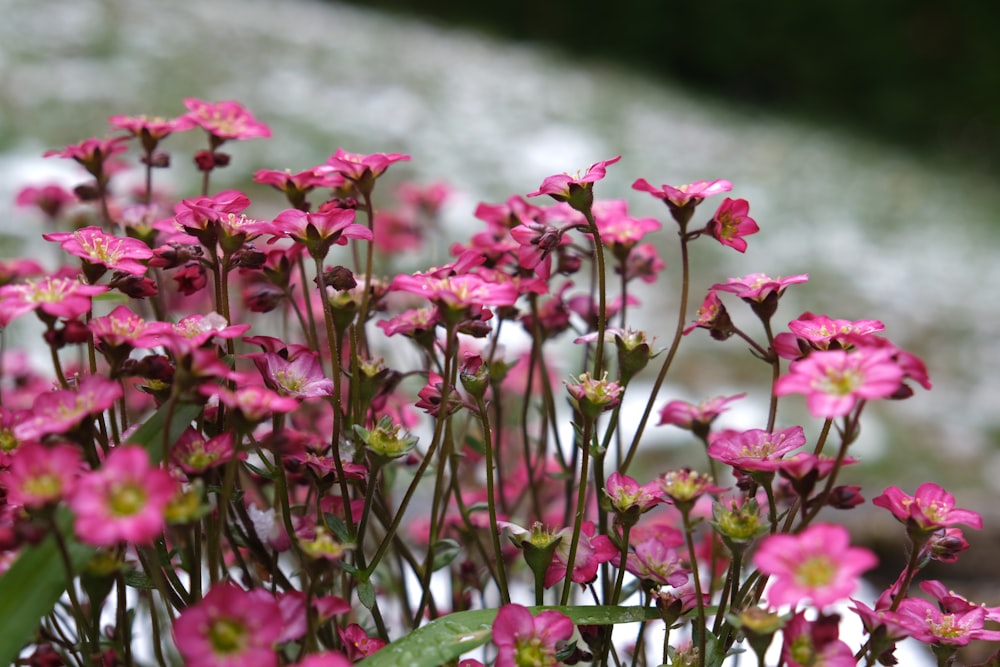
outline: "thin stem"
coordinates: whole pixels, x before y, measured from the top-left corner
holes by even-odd
[[[485,449],[486,466],[487,500],[493,549],[497,564],[497,575],[500,586],[501,604],[508,604],[510,599],[504,562],[500,543],[499,530],[497,523],[497,515],[495,489],[495,450],[487,407],[481,396],[476,396],[477,409],[480,419]]]
[[[583,519],[586,509],[588,470],[590,458],[590,448],[595,419],[585,416],[580,443],[581,455],[578,496],[576,506],[576,511],[569,551],[566,562],[566,571],[560,605],[568,604],[573,582],[572,578],[582,527]]]

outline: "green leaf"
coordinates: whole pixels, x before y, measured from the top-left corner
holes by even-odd
[[[458,542],[450,538],[446,538],[435,543],[433,547],[434,554],[432,566],[432,571],[436,571],[449,565],[458,556],[461,551],[461,547]]]
[[[431,622],[394,641],[358,663],[357,667],[396,667],[401,664],[410,667],[436,667],[454,660],[463,654],[487,643],[493,634],[491,628],[498,609],[486,609],[454,613]],[[577,625],[608,625],[637,622],[660,618],[656,609],[640,607],[599,606],[589,607],[545,606],[541,607],[529,607],[533,614],[546,610],[556,610],[566,615]]]
[[[375,587],[369,579],[360,580],[357,586],[357,591],[359,599],[363,606],[369,610],[373,608],[375,603]]]
[[[30,642],[43,617],[51,611],[67,587],[67,577],[54,536],[49,536],[37,545],[25,547],[11,566],[0,578],[0,654],[0,665],[14,663],[21,649]],[[199,413],[202,406],[179,405],[171,416],[166,406],[159,409],[129,438],[129,442],[140,444],[148,449],[152,459],[159,461],[165,429],[169,427],[168,436],[172,442]],[[56,519],[59,532],[67,537],[69,557],[74,572],[80,572],[96,549],[72,541],[72,514],[68,511],[60,511]]]

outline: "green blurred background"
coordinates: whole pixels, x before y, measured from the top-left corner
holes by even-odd
[[[356,0],[354,4],[383,8],[475,28],[507,38],[560,47],[583,59],[609,59],[698,93],[722,97],[732,103],[795,116],[822,124],[837,124],[854,133],[891,142],[931,158],[959,162],[995,173],[1000,167],[1000,2],[943,2],[932,0],[850,0],[834,2],[741,2],[730,0],[704,0],[683,3],[669,0],[621,0],[613,4],[596,0],[506,0],[502,2],[459,2],[452,0]]]

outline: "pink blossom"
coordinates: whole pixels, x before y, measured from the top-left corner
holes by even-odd
[[[955,497],[935,483],[925,482],[919,486],[913,496],[909,496],[896,486],[887,487],[882,494],[872,500],[875,505],[889,510],[897,520],[908,525],[913,525],[922,531],[933,531],[963,523],[976,529],[982,529],[983,523],[981,515],[974,511],[955,507]]]
[[[58,232],[43,234],[44,239],[60,243],[63,250],[82,259],[88,263],[102,265],[108,269],[140,276],[146,274],[147,268],[141,261],[152,257],[154,252],[142,241],[127,237],[121,237],[106,233],[97,226],[89,226],[72,232]]]
[[[352,623],[344,628],[338,628],[338,633],[347,656],[352,662],[358,661],[376,652],[386,645],[386,641],[376,637],[370,637],[358,623]]]
[[[616,157],[598,162],[590,166],[585,174],[573,176],[566,174],[557,174],[544,179],[539,189],[527,195],[529,198],[545,194],[549,195],[558,201],[571,201],[578,191],[590,191],[594,182],[601,180],[606,176],[606,167],[619,161],[621,156]]]
[[[387,154],[379,153],[364,155],[366,154],[352,153],[339,148],[326,161],[328,169],[340,174],[348,180],[357,183],[367,183],[383,174],[389,166],[397,162],[411,160],[409,155],[394,153]],[[324,168],[320,168],[319,173],[323,173]]]
[[[848,414],[860,400],[886,398],[896,392],[903,379],[903,372],[890,350],[860,348],[850,352],[842,350],[815,351],[805,358],[791,363],[788,374],[779,378],[774,386],[774,395],[781,396],[796,393],[805,394],[810,415],[821,418],[833,418]]]
[[[857,663],[849,646],[838,638],[839,615],[822,615],[814,622],[807,621],[804,614],[799,612],[782,629],[783,638],[782,657],[788,667],[856,667]]]
[[[114,127],[127,131],[133,136],[139,138],[145,150],[149,152],[153,151],[161,140],[173,133],[189,130],[197,125],[190,116],[181,116],[176,118],[168,119],[157,117],[117,115],[109,118],[108,122]]]
[[[582,413],[591,418],[595,418],[602,412],[613,408],[619,404],[625,388],[617,382],[607,380],[606,374],[599,380],[591,376],[589,372],[580,375],[572,381],[565,383],[569,394],[571,404]]]
[[[694,430],[698,427],[708,427],[720,414],[728,409],[728,404],[745,397],[745,393],[725,397],[721,396],[706,400],[696,405],[685,401],[676,400],[668,403],[661,409],[659,425],[671,424],[687,430]]]
[[[593,212],[601,238],[602,243],[611,249],[619,260],[624,259],[632,248],[648,233],[658,230],[663,226],[656,218],[635,218],[628,215],[627,204],[624,200],[602,200],[594,203]]]
[[[78,162],[92,175],[99,179],[106,178],[106,161],[111,157],[126,150],[125,142],[127,138],[122,136],[105,139],[97,138],[89,138],[77,144],[70,145],[61,150],[51,150],[44,153],[43,157],[55,156],[72,159]]]
[[[13,320],[29,312],[40,311],[42,315],[54,318],[74,319],[91,310],[91,297],[108,291],[108,287],[96,285],[87,285],[75,279],[65,278],[45,277],[40,279],[0,287],[0,328],[5,327]]]
[[[759,228],[753,218],[748,216],[749,204],[745,199],[733,199],[726,197],[718,208],[708,226],[711,235],[723,245],[731,247],[741,252],[745,252],[747,244],[743,237],[759,232]]]
[[[635,479],[615,471],[608,477],[604,493],[609,498],[611,505],[615,512],[623,514],[630,510],[634,510],[640,513],[648,511],[661,502],[656,484],[639,485]]]
[[[716,494],[726,492],[725,488],[715,485],[707,474],[684,468],[676,470],[669,471],[659,478],[657,482],[664,496],[675,504],[682,505],[693,505],[696,500],[706,494]]]
[[[700,181],[676,187],[664,184],[658,189],[644,179],[640,178],[633,183],[633,189],[649,193],[662,200],[669,205],[677,208],[681,208],[699,203],[707,197],[730,191],[732,187],[732,183],[726,180]]]
[[[971,605],[952,612],[944,612],[935,605],[921,598],[906,598],[899,605],[893,619],[907,630],[907,634],[921,642],[933,645],[966,646],[971,640],[1000,641],[1000,630],[989,630],[984,627],[987,614],[986,608],[976,605]]]
[[[278,354],[268,353],[257,353],[249,355],[260,373],[267,387],[283,395],[302,399],[328,396],[333,393],[333,381],[325,376],[318,355],[312,352],[305,352],[289,357],[284,357]]]
[[[99,375],[87,375],[80,379],[75,389],[61,389],[41,394],[35,399],[30,417],[22,421],[13,428],[13,433],[18,440],[40,439],[49,434],[65,433],[77,427],[86,419],[98,414],[111,407],[116,400],[122,397],[123,391],[119,383]]]
[[[649,284],[655,283],[659,274],[666,266],[661,258],[655,245],[650,242],[632,247],[625,262],[623,274],[626,281],[638,278]]]
[[[185,608],[174,621],[173,630],[174,641],[187,667],[277,667],[279,660],[273,646],[282,632],[281,611],[279,604],[272,595],[261,589],[246,591],[230,583],[220,583],[213,586],[202,600]]]
[[[50,218],[57,218],[64,208],[68,205],[76,202],[77,198],[73,193],[68,191],[60,185],[55,184],[40,186],[27,186],[18,192],[15,202],[18,206],[35,206]]]
[[[607,535],[595,535],[595,529],[592,522],[584,521],[579,539],[573,565],[571,580],[579,584],[588,584],[596,578],[600,565],[611,560],[619,551]],[[544,587],[549,588],[564,580],[571,546],[573,527],[567,527],[556,533],[561,539],[557,545],[553,560],[544,575]]]
[[[211,103],[195,98],[186,98],[183,103],[189,111],[182,118],[199,126],[214,137],[223,140],[242,140],[256,138],[268,138],[272,135],[269,126],[256,120],[250,112],[238,102],[230,101]]]
[[[671,586],[679,588],[687,583],[690,571],[684,568],[680,557],[677,551],[659,539],[652,537],[636,543],[632,545],[632,551],[628,554],[625,565],[626,570],[638,578],[662,586]],[[616,567],[621,567],[619,554],[613,561]]]
[[[709,291],[699,308],[694,322],[683,330],[683,335],[687,335],[696,328],[703,328],[708,329],[713,339],[724,340],[733,335],[734,331],[731,319],[725,306],[714,291]]]
[[[781,295],[788,286],[808,281],[808,274],[800,274],[783,278],[772,278],[762,273],[755,273],[739,278],[729,278],[726,283],[713,285],[710,289],[717,291],[730,292],[747,301],[760,303],[772,294]]]
[[[258,423],[270,417],[275,413],[287,413],[296,410],[299,406],[299,400],[290,396],[284,396],[264,386],[240,386],[232,390],[223,386],[200,385],[199,389],[203,395],[217,396],[220,403],[238,412],[248,423]]]
[[[34,442],[27,442],[17,448],[9,467],[5,472],[0,467],[0,486],[6,488],[8,502],[32,508],[38,508],[51,503],[56,503],[71,493],[81,472],[81,453],[77,447],[66,444],[60,444],[50,447]]]
[[[854,346],[854,338],[859,336],[864,337],[884,329],[883,323],[876,320],[864,320],[852,321],[840,319],[833,319],[826,316],[806,312],[788,324],[791,333],[783,332],[775,337],[774,348],[778,355],[790,359],[798,359],[813,350],[846,349]]]
[[[291,665],[291,667],[350,667],[353,663],[344,655],[340,653],[329,651],[318,653],[310,654],[298,662]]]
[[[176,491],[176,483],[166,471],[152,465],[145,449],[135,445],[124,445],[114,448],[99,469],[81,477],[69,503],[76,516],[74,530],[80,541],[97,546],[112,546],[121,541],[137,544],[148,544],[162,531],[165,523],[164,510]]]
[[[168,323],[156,321],[146,322],[125,305],[119,305],[107,316],[94,318],[88,325],[98,345],[102,348],[117,348],[125,346],[129,348],[153,348],[163,344],[164,337],[169,336],[175,329]]]
[[[210,469],[224,465],[234,455],[234,442],[233,433],[226,432],[211,438],[206,438],[192,427],[188,427],[181,435],[171,450],[171,461],[189,475],[201,474]]]
[[[761,429],[752,429],[732,435],[720,434],[711,440],[707,450],[708,456],[743,471],[774,471],[780,467],[781,460],[784,455],[805,444],[806,440],[802,427],[796,426],[771,433]]]
[[[752,559],[760,572],[776,578],[766,593],[771,606],[797,605],[808,599],[816,607],[824,607],[846,598],[856,589],[860,574],[874,567],[878,563],[875,555],[868,549],[850,546],[848,530],[842,526],[831,524],[814,524],[797,535],[775,534],[765,538],[758,548]]]
[[[543,611],[534,617],[527,608],[517,604],[507,604],[499,609],[492,626],[493,641],[499,650],[494,667],[517,667],[523,665],[535,665],[539,667],[546,667],[558,664],[556,657],[559,642],[565,642],[572,636],[574,628],[572,621],[562,613],[552,610]]]
[[[392,291],[402,291],[421,295],[443,308],[452,311],[461,310],[483,305],[504,306],[513,305],[520,295],[514,284],[499,284],[485,280],[476,274],[465,273],[440,277],[422,274],[408,275],[397,275],[388,287]]]

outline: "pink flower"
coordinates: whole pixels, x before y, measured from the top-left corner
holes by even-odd
[[[714,484],[709,475],[685,468],[667,472],[656,481],[664,496],[675,504],[682,505],[693,505],[696,500],[706,494],[718,494],[727,490]]]
[[[241,386],[231,390],[227,387],[203,385],[198,388],[205,395],[214,395],[218,397],[220,403],[238,412],[249,423],[256,424],[268,418],[274,413],[287,413],[296,410],[299,406],[299,401],[295,398],[288,396],[284,396],[263,386]]]
[[[659,496],[657,484],[653,483],[641,486],[632,478],[615,471],[608,478],[604,492],[608,497],[615,512],[623,514],[631,510],[641,513],[646,512],[662,501]]]
[[[602,412],[613,408],[619,404],[624,388],[618,382],[608,381],[606,375],[599,380],[592,377],[589,372],[580,375],[571,382],[565,382],[572,405],[585,415],[591,418],[595,418]]]
[[[51,219],[57,218],[62,210],[68,205],[77,201],[77,197],[57,183],[43,186],[27,186],[18,192],[15,202],[18,206],[35,206]]]
[[[411,160],[409,155],[394,153],[387,154],[377,153],[368,155],[348,152],[339,147],[333,155],[328,158],[326,162],[328,170],[341,174],[344,178],[357,184],[361,187],[370,187],[374,180],[383,174],[389,166],[397,162]],[[320,167],[318,172],[323,174],[324,168]]]
[[[133,136],[139,138],[146,152],[152,152],[161,140],[173,133],[188,130],[196,126],[195,122],[188,116],[182,116],[171,119],[166,119],[157,117],[137,116],[128,116],[118,115],[108,119],[109,123],[114,127],[127,131]]]
[[[790,359],[797,359],[812,350],[845,349],[853,347],[857,337],[865,337],[875,332],[884,330],[884,324],[876,320],[864,320],[852,321],[840,319],[833,319],[826,316],[805,312],[797,319],[789,322],[790,333],[779,333],[775,338],[774,349],[780,356]]]
[[[678,186],[662,185],[660,189],[653,186],[644,179],[640,178],[633,183],[633,189],[649,193],[662,200],[670,206],[678,208],[696,205],[707,197],[730,191],[732,187],[732,183],[726,180],[700,181],[685,185]]]
[[[722,244],[733,248],[741,252],[745,252],[747,244],[743,237],[758,232],[759,228],[753,218],[748,216],[749,204],[745,199],[733,199],[726,197],[718,208],[708,226],[711,235]]]
[[[722,412],[726,411],[728,404],[745,397],[745,393],[725,397],[721,396],[706,400],[696,405],[683,401],[671,401],[661,409],[659,425],[670,424],[688,430],[697,430],[698,427],[707,428]]]
[[[655,584],[659,586],[672,586],[678,589],[687,583],[690,572],[683,567],[681,559],[677,552],[659,539],[652,537],[632,545],[632,551],[628,554],[625,565],[626,570],[638,578]],[[617,567],[621,567],[619,554],[613,561]]]
[[[897,520],[907,525],[912,525],[922,531],[933,531],[963,523],[976,529],[981,529],[983,524],[981,515],[974,511],[955,507],[955,497],[938,485],[930,482],[925,482],[919,486],[912,497],[904,493],[897,486],[890,486],[880,495],[872,500],[875,505],[889,510]]]
[[[51,503],[56,503],[72,492],[81,470],[81,453],[77,447],[65,444],[48,447],[35,442],[28,442],[18,447],[9,467],[5,472],[0,470],[1,487],[6,488],[8,503],[33,508],[38,508]]]
[[[174,641],[187,667],[277,667],[279,660],[273,646],[282,632],[281,609],[275,598],[264,590],[246,591],[231,583],[220,583],[212,587],[202,600],[185,608],[174,621],[173,630]]]
[[[88,325],[99,348],[117,348],[125,346],[129,348],[153,348],[163,344],[164,337],[169,336],[174,330],[173,326],[165,322],[146,322],[125,305],[119,305],[108,316],[94,318]]]
[[[900,603],[893,620],[907,630],[907,634],[921,642],[934,645],[967,646],[971,640],[1000,641],[1000,631],[984,629],[987,611],[983,606],[971,605],[949,613],[941,611],[937,606],[925,600],[917,598],[906,598]]]
[[[347,656],[352,662],[360,660],[376,652],[386,645],[386,641],[376,637],[370,637],[358,623],[353,623],[342,629],[338,629],[338,633]]]
[[[772,278],[762,273],[755,273],[739,278],[728,278],[727,283],[714,285],[709,289],[717,291],[730,292],[747,301],[760,303],[772,294],[781,295],[788,286],[808,281],[808,274],[800,274],[783,278]]]
[[[859,400],[886,398],[894,394],[900,386],[904,376],[902,369],[894,359],[892,351],[884,349],[860,348],[850,352],[842,350],[816,351],[804,359],[791,363],[788,374],[779,378],[774,386],[774,395],[781,396],[796,393],[805,394],[810,415],[821,418],[831,418],[847,415],[855,406]]]
[[[120,136],[106,139],[94,138],[89,138],[77,144],[68,146],[61,150],[51,150],[44,153],[43,157],[55,156],[72,159],[78,162],[92,175],[100,181],[106,178],[105,162],[114,155],[125,151],[127,147],[124,143],[127,138]]]
[[[603,200],[594,203],[593,212],[601,238],[602,243],[611,249],[619,260],[624,259],[628,253],[647,233],[658,230],[663,226],[656,218],[635,218],[628,215],[627,206],[625,200]]]
[[[48,316],[54,318],[74,319],[91,310],[91,297],[108,291],[108,287],[95,285],[86,285],[76,279],[47,277],[36,280],[31,280],[24,283],[7,285],[0,287],[0,328],[5,327],[13,320],[29,312],[41,311],[40,317]]]
[[[772,607],[787,604],[795,606],[808,599],[815,607],[824,607],[847,597],[856,589],[859,575],[878,564],[875,555],[867,549],[849,546],[849,532],[842,526],[830,524],[814,524],[797,535],[777,534],[765,538],[752,558],[759,571],[775,578],[766,595]]]
[[[706,328],[714,340],[725,340],[733,335],[734,329],[731,319],[725,306],[714,291],[709,291],[698,310],[696,320],[682,331],[683,335],[687,335],[696,328]]]
[[[351,209],[340,209],[334,208],[323,212],[309,213],[296,209],[288,209],[279,214],[270,225],[270,231],[277,236],[284,236],[304,245],[313,257],[324,257],[332,245],[346,245],[349,239],[359,239],[372,241],[373,233],[365,226],[355,223],[355,211]]]
[[[151,464],[146,450],[137,445],[123,445],[112,450],[100,469],[82,476],[68,503],[76,515],[74,530],[80,541],[97,546],[112,546],[122,541],[138,544],[148,544],[162,531],[165,523],[164,510],[176,491],[176,483],[167,472]]]
[[[124,393],[119,383],[99,375],[87,375],[80,379],[76,389],[61,389],[41,394],[35,399],[31,412],[31,417],[14,426],[13,433],[18,440],[39,439],[50,434],[66,433],[81,424],[84,420],[100,413],[112,406]]]
[[[759,429],[752,429],[730,436],[722,434],[712,439],[707,450],[709,456],[735,468],[745,471],[774,471],[779,468],[783,456],[806,443],[806,439],[802,427],[796,426],[772,433]]]
[[[297,663],[293,663],[292,667],[351,667],[352,663],[345,655],[330,651],[312,654],[307,656]]]
[[[325,376],[317,354],[310,352],[304,352],[288,358],[272,353],[257,353],[249,355],[269,388],[283,395],[302,399],[328,396],[333,393],[333,381]]]
[[[171,461],[189,475],[195,475],[203,473],[209,469],[221,466],[227,462],[234,454],[233,432],[225,432],[208,440],[192,427],[188,427],[181,435],[171,450]]]
[[[192,122],[213,136],[223,140],[238,139],[267,138],[271,136],[270,128],[265,124],[256,120],[248,110],[236,101],[226,101],[215,103],[206,102],[196,98],[185,98],[184,105],[190,111],[181,118],[186,122]]]
[[[147,268],[141,261],[153,257],[153,252],[144,242],[132,238],[121,237],[106,233],[96,226],[89,226],[72,232],[58,232],[43,234],[44,239],[60,243],[63,250],[82,259],[88,263],[102,265],[108,269],[140,276],[146,274]]]
[[[592,191],[593,183],[603,179],[606,175],[606,167],[619,161],[621,156],[598,162],[590,166],[585,174],[574,176],[566,174],[557,174],[544,179],[539,189],[526,196],[531,197],[547,194],[557,201],[568,202],[572,205],[579,192],[586,192],[590,194],[590,201],[586,208],[589,210],[592,199]]]
[[[808,622],[800,611],[782,629],[783,638],[782,657],[788,667],[856,667],[857,663],[849,646],[838,638],[838,625],[841,618],[837,615],[822,615],[814,622]]]
[[[518,667],[524,665],[531,665],[545,667],[558,664],[556,657],[559,642],[565,642],[572,636],[574,628],[572,621],[562,613],[552,610],[543,611],[533,617],[528,608],[515,604],[507,604],[499,609],[492,626],[493,642],[499,649],[494,667]]]
[[[465,273],[440,277],[422,274],[410,275],[397,275],[392,281],[389,287],[390,291],[402,291],[421,295],[447,311],[458,311],[485,305],[502,306],[513,305],[520,295],[517,288],[511,283],[500,284],[488,281],[476,274]]]

